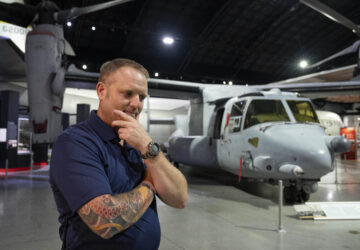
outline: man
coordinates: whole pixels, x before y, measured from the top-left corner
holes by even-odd
[[[60,236],[63,242],[63,249],[157,249],[160,241],[160,227],[157,214],[155,194],[167,205],[177,208],[185,208],[188,199],[186,179],[178,169],[171,165],[160,151],[159,145],[153,141],[140,124],[138,119],[147,95],[147,84],[148,72],[143,66],[131,60],[125,59],[116,59],[106,63],[101,67],[99,81],[96,87],[99,103],[98,111],[92,111],[89,120],[71,127],[60,135],[54,145],[50,165],[50,180],[59,213],[60,229]]]

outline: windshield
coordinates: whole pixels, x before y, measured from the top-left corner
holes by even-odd
[[[268,100],[260,99],[258,100],[252,100],[249,106],[246,114],[245,123],[245,128],[247,128],[257,124],[267,122],[286,121],[290,121],[290,120],[282,103],[281,100]]]
[[[288,100],[287,102],[297,122],[314,122],[319,123],[318,117],[317,116],[310,102],[308,101]]]

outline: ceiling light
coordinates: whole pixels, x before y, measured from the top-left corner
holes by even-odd
[[[229,81],[229,85],[233,85],[233,82],[231,81]]]
[[[87,69],[87,65],[85,63],[83,66],[82,64],[82,69],[85,70]]]
[[[96,27],[94,26],[93,25],[91,29],[94,31],[96,30]]]
[[[155,72],[154,76],[157,77],[159,76],[159,73],[157,72]]]
[[[223,81],[224,86],[226,83],[226,81]]]
[[[302,60],[301,62],[300,60],[299,67],[303,68],[306,68],[308,66],[308,62],[306,60]]]
[[[68,28],[69,27],[73,26],[72,25],[72,24],[69,20],[67,23]]]
[[[173,44],[174,43],[174,39],[171,37],[168,36],[164,37],[162,41],[163,41],[164,44],[169,45]]]

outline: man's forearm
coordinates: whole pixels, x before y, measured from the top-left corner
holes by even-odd
[[[146,159],[145,162],[147,168],[151,175],[156,192],[163,202],[170,206],[177,208],[183,208],[187,205],[188,197],[188,189],[187,182],[183,174],[168,161],[164,155],[161,152],[157,157],[153,158]]]
[[[151,203],[155,194],[148,182],[142,182],[139,186],[127,193],[118,194],[114,196],[107,194],[97,197],[87,203],[78,210],[78,214],[93,232],[106,239],[110,238],[114,235],[124,230],[139,220]]]

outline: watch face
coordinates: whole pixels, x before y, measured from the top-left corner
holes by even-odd
[[[156,143],[152,143],[151,146],[151,151],[150,151],[152,155],[157,155],[159,152],[159,148],[160,150],[159,146],[160,145]]]
[[[161,151],[160,146],[158,143],[154,142],[150,142],[148,145],[148,152],[143,155],[142,156],[143,159],[152,158],[157,156],[160,152]]]

